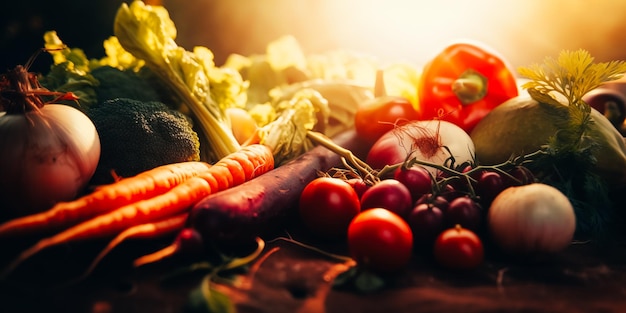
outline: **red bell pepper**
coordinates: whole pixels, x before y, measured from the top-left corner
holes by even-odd
[[[421,119],[439,119],[446,120],[455,124],[469,133],[480,120],[494,108],[505,101],[518,95],[518,86],[513,72],[503,58],[488,48],[470,43],[455,43],[446,48],[428,63],[424,67],[418,91]]]

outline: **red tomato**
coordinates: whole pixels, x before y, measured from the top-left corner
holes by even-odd
[[[384,208],[389,210],[402,217],[406,217],[412,208],[413,207],[413,203],[410,191],[406,186],[397,180],[393,179],[385,179],[368,188],[361,196],[361,210],[365,210],[373,208]]]
[[[350,221],[360,212],[360,202],[356,191],[346,182],[340,179],[327,177],[320,177],[310,182],[304,189],[300,196],[299,207],[299,212],[303,222],[313,233],[325,237],[336,237],[345,235]]]
[[[371,186],[366,183],[363,179],[359,178],[351,178],[346,181],[354,188],[359,198],[360,199],[364,192],[370,188]]]
[[[371,142],[375,141],[387,132],[391,130],[397,125],[402,125],[410,121],[417,120],[419,117],[418,113],[409,100],[403,97],[391,96],[382,96],[373,99],[370,101],[362,104],[358,109],[355,115],[355,128],[358,136],[361,138]]]
[[[437,262],[446,268],[457,269],[470,269],[478,267],[483,261],[484,257],[484,250],[482,242],[478,236],[473,231],[462,228],[459,224],[456,227],[445,230],[437,237],[434,247],[434,255]]]
[[[394,179],[398,180],[408,188],[411,193],[412,198],[413,202],[417,201],[421,197],[424,195],[432,192],[433,183],[432,181],[430,172],[422,166],[417,165],[407,168],[403,166],[398,167],[394,172]]]
[[[392,272],[397,271],[405,267],[409,262],[412,254],[413,244],[413,236],[409,225],[398,215],[388,210],[381,208],[374,208],[359,213],[351,222],[348,229],[348,245],[351,256],[359,264],[371,270],[381,272]]]

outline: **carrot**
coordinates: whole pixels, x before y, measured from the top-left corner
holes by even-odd
[[[120,233],[113,239],[107,245],[92,262],[82,275],[75,280],[75,282],[79,281],[87,277],[96,267],[102,260],[107,255],[115,248],[123,242],[129,239],[150,239],[171,234],[183,228],[187,220],[188,214],[187,212],[174,216],[148,223],[136,225],[126,229]]]
[[[179,244],[176,242],[174,242],[164,248],[157,251],[153,253],[137,258],[133,263],[133,267],[138,267],[143,266],[147,264],[154,263],[161,260],[166,258],[172,256],[177,253],[179,249]]]
[[[9,273],[22,262],[44,249],[64,243],[92,239],[103,238],[115,235],[134,225],[145,223],[185,212],[194,202],[211,193],[209,185],[203,178],[193,177],[173,188],[168,192],[149,199],[141,200],[96,217],[69,228],[57,234],[39,241],[33,246],[22,252],[2,273],[2,277]]]
[[[101,186],[91,193],[73,201],[58,203],[49,210],[44,212],[14,219],[0,225],[0,238],[22,235],[27,235],[61,229],[131,203],[150,198],[169,190],[190,178],[206,171],[210,168],[209,164],[202,162],[181,162],[158,167],[128,178],[122,179],[115,183]]]
[[[230,162],[224,161],[230,159],[228,155],[204,172],[187,180],[164,193],[151,198],[132,203],[112,211],[95,217],[63,231],[51,237],[42,239],[33,246],[24,251],[13,261],[7,267],[0,276],[4,277],[25,260],[45,249],[64,243],[113,236],[134,225],[146,223],[186,212],[191,206],[208,195],[234,186],[216,184],[217,190],[211,185],[218,176],[231,184],[236,182],[232,177],[241,175],[242,167],[229,166]],[[274,168],[272,151],[268,147],[261,145],[251,145],[240,149],[256,164],[260,164],[250,173],[244,173],[243,176],[251,178],[262,174]]]

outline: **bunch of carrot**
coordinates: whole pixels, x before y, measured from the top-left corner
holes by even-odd
[[[98,257],[99,259],[121,241],[129,238],[150,237],[181,229],[185,224],[189,209],[196,203],[208,195],[233,187],[274,169],[274,160],[271,148],[260,144],[251,144],[225,157],[213,165],[202,162],[186,162],[164,165],[147,171],[136,176],[122,179],[112,184],[99,187],[91,193],[72,201],[59,203],[47,211],[11,220],[0,225],[0,238],[8,238],[23,235],[32,235],[48,231],[60,231],[54,235],[42,239],[16,257],[0,274],[0,278],[4,278],[25,260],[45,249],[65,243],[117,236]]]

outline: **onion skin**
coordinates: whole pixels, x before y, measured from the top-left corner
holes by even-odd
[[[381,136],[372,146],[367,156],[366,161],[370,166],[376,169],[381,169],[385,166],[400,163],[406,160],[409,155],[413,158],[441,165],[445,164],[451,153],[455,160],[454,166],[473,161],[475,148],[470,136],[462,129],[456,125],[442,120],[424,120],[420,121],[413,121],[395,128]],[[435,177],[438,171],[433,168],[427,168]]]
[[[488,219],[490,233],[494,242],[505,252],[516,255],[536,255],[556,253],[563,250],[571,244],[576,228],[576,219],[573,207],[568,198],[556,188],[549,185],[538,183],[534,183],[526,185],[507,188],[496,197],[489,208]]]
[[[83,190],[95,171],[100,155],[100,141],[95,127],[89,118],[80,111],[70,106],[61,104],[47,104],[38,109],[20,113],[0,115],[0,174],[0,197],[3,209],[0,217],[5,218],[25,215],[49,209],[54,203],[73,199]]]

